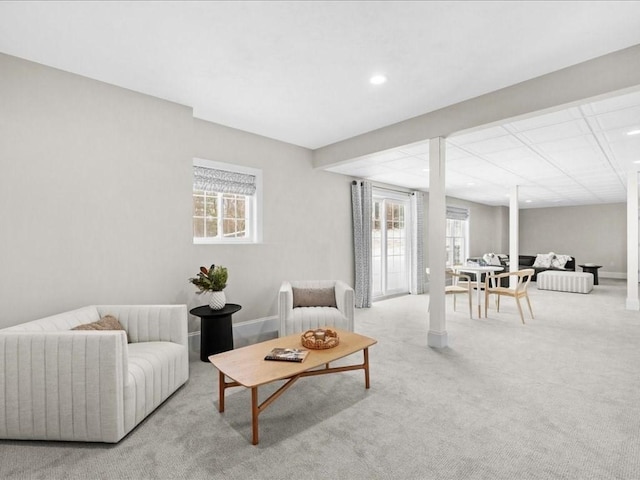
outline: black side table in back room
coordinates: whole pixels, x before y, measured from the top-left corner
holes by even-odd
[[[594,285],[599,285],[598,276],[598,269],[602,267],[603,266],[592,264],[588,265],[579,265],[583,270],[583,272],[590,273],[592,273],[594,277]]]
[[[190,313],[201,318],[200,360],[204,362],[208,362],[208,356],[233,349],[232,314],[240,310],[242,307],[236,304],[226,304],[225,307],[219,310],[213,310],[208,305],[197,307],[191,310]]]

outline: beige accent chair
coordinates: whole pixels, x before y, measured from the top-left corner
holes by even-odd
[[[89,306],[0,330],[0,391],[0,439],[97,442],[116,443],[144,419],[186,382],[189,376],[187,333],[187,310],[185,305],[122,305],[118,306]],[[125,330],[70,330],[79,325],[96,322],[106,315],[115,316]]]
[[[322,327],[333,327],[349,331],[354,331],[354,315],[355,305],[353,288],[342,281],[328,280],[308,280],[306,281],[284,281],[279,291],[278,309],[279,323],[279,336],[281,337],[295,333],[300,333],[310,329]],[[326,306],[332,302],[327,302],[329,294],[333,295],[333,306]],[[294,306],[294,295],[298,302],[306,306]],[[320,300],[320,305],[314,305],[314,296]],[[296,295],[293,290],[297,288]]]
[[[527,302],[531,315],[532,320],[534,317],[528,293],[528,288],[531,278],[535,274],[535,269],[524,269],[516,272],[510,272],[494,275],[487,275],[485,281],[485,317],[487,317],[489,295],[497,295],[496,303],[498,313],[500,305],[500,296],[514,297],[518,308],[522,323],[525,323],[522,309],[520,299],[525,298]],[[515,288],[496,286],[493,285],[500,285],[500,279],[510,277],[517,276],[517,283]]]

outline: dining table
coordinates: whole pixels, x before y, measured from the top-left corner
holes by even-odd
[[[467,264],[465,265],[456,265],[451,268],[457,273],[474,273],[476,278],[476,298],[478,309],[478,318],[481,318],[481,301],[482,281],[481,283],[482,273],[490,274],[504,270],[504,267],[495,265],[475,265]]]

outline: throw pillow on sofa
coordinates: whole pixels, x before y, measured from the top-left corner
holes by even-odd
[[[499,256],[494,253],[488,253],[483,255],[483,260],[485,261],[487,265],[492,266],[501,266],[501,262]]]
[[[80,324],[70,330],[122,330],[126,333],[126,330],[118,320],[117,318],[111,315],[106,315],[99,320],[95,322],[84,324]],[[127,335],[127,342],[128,340],[128,333]]]
[[[564,269],[567,262],[571,259],[571,255],[557,255],[556,253],[552,259],[551,263],[551,267],[554,268],[560,269]]]
[[[551,268],[551,263],[554,256],[554,255],[555,254],[551,253],[549,254],[537,254],[536,258],[533,265],[532,264],[533,268]]]

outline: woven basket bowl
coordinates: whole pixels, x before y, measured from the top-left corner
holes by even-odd
[[[339,344],[339,335],[333,330],[325,328],[317,328],[319,329],[308,330],[301,335],[301,342],[304,347],[317,350],[333,348]]]

